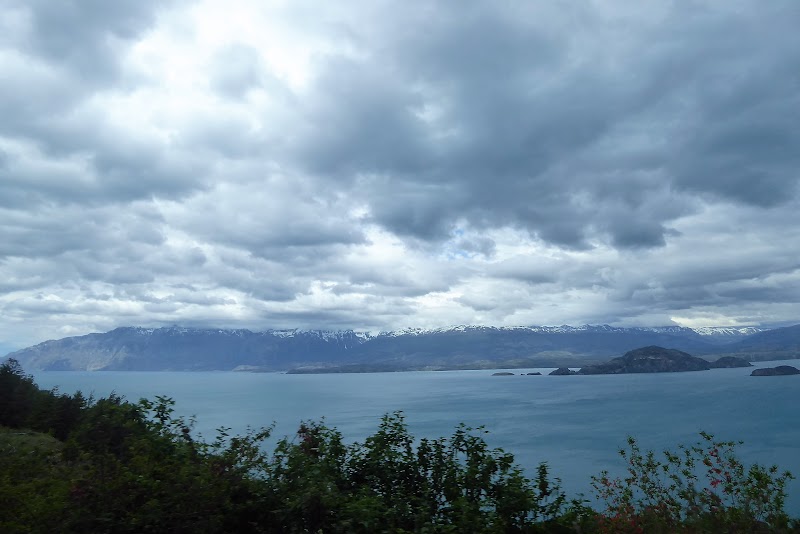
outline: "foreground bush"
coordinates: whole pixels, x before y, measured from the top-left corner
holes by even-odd
[[[409,433],[401,412],[383,416],[377,432],[362,443],[345,445],[339,432],[320,423],[303,423],[294,441],[281,440],[265,470],[275,509],[277,524],[288,526],[287,531],[374,532],[436,531],[449,532],[517,532],[559,516],[566,501],[556,482],[549,481],[546,464],[540,465],[536,482],[532,484],[514,463],[513,456],[498,449],[490,449],[482,437],[484,431],[460,426],[450,438],[416,440]]]
[[[680,446],[677,452],[663,451],[663,461],[658,459],[653,451],[642,453],[635,439],[628,438],[628,450],[621,450],[620,454],[627,464],[627,477],[610,479],[607,472],[591,479],[596,493],[606,503],[606,509],[599,518],[600,530],[611,532],[734,532],[787,531],[790,526],[789,518],[784,511],[786,483],[794,477],[788,472],[779,472],[778,466],[765,467],[757,464],[747,467],[735,456],[735,442],[715,440],[712,435],[701,431],[702,440],[692,446]]]
[[[665,453],[663,462],[653,452],[642,452],[633,438],[621,454],[628,464],[628,476],[612,479],[606,472],[591,480],[604,509],[598,512],[578,500],[568,501],[543,462],[532,480],[525,476],[511,454],[487,446],[484,430],[458,426],[450,437],[416,440],[409,432],[402,413],[384,415],[375,433],[360,443],[347,443],[339,432],[321,422],[303,422],[295,436],[283,438],[269,449],[270,427],[231,437],[224,428],[210,444],[192,436],[192,422],[173,415],[174,402],[166,396],[133,404],[115,395],[100,400],[40,390],[13,360],[0,365],[0,532],[184,532],[188,533],[401,532],[705,532],[799,531],[784,512],[785,486],[792,475],[756,465],[747,467],[734,456],[735,443],[717,441],[705,433],[700,444]]]

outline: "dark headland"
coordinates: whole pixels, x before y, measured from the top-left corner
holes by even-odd
[[[615,358],[605,363],[583,367],[576,373],[583,375],[606,374],[648,373],[681,372],[707,370],[711,368],[710,363],[706,360],[675,349],[669,349],[657,346],[648,346],[629,351],[621,357]]]

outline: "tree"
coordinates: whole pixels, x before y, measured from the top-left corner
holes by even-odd
[[[267,470],[273,510],[277,522],[288,532],[316,531],[335,532],[403,532],[438,531],[505,532],[525,531],[539,521],[559,516],[566,501],[558,483],[547,479],[547,465],[541,465],[536,486],[526,479],[510,453],[489,447],[483,438],[485,430],[459,426],[450,438],[415,440],[409,432],[402,412],[384,415],[376,433],[361,443],[345,445],[340,433],[322,423],[306,422],[301,425],[294,441],[280,440]]]
[[[31,376],[25,374],[19,362],[12,358],[0,364],[0,425],[16,428],[20,428],[25,425],[35,402],[36,398],[40,393]]]

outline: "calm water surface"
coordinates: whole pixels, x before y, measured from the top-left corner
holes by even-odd
[[[739,452],[746,462],[774,463],[800,476],[800,377],[749,377],[752,367],[688,373],[588,376],[491,376],[492,371],[467,371],[305,375],[204,372],[42,372],[34,374],[38,385],[71,393],[77,390],[103,397],[114,391],[130,400],[166,394],[176,400],[178,414],[197,416],[196,430],[210,440],[221,425],[240,433],[248,426],[265,426],[275,422],[277,436],[292,434],[300,421],[321,419],[341,430],[347,440],[360,440],[374,431],[382,414],[402,409],[412,432],[419,437],[448,436],[459,422],[489,429],[488,442],[513,453],[520,464],[532,471],[540,461],[547,461],[571,495],[590,492],[589,476],[605,469],[621,473],[623,467],[617,452],[629,434],[637,438],[643,447],[660,450],[695,441],[702,429],[722,439],[744,440]],[[790,483],[788,507],[793,515],[800,516],[800,482]],[[787,362],[760,362],[757,366],[772,366]],[[546,373],[552,369],[534,369]]]

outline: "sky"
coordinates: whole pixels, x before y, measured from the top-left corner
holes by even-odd
[[[257,0],[3,0],[0,20],[0,347],[12,350],[50,339],[134,325],[157,326],[387,330],[475,325],[781,326],[800,322],[800,2],[793,0],[516,1]]]

